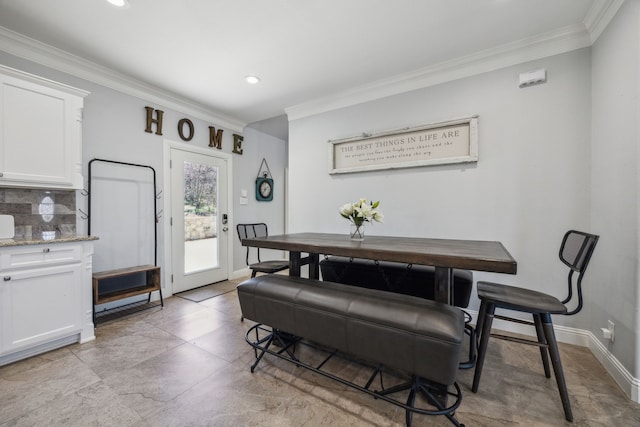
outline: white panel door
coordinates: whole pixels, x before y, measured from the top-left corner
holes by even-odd
[[[173,292],[180,292],[228,279],[228,222],[227,159],[173,148],[170,150],[171,180],[171,239]]]

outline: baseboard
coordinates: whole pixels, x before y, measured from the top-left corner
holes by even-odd
[[[233,280],[251,276],[251,270],[247,267],[240,270],[233,271],[229,279]]]
[[[1,366],[34,356],[60,348],[80,341],[80,334],[78,333],[65,337],[61,338],[42,344],[4,355],[0,357],[0,366]]]
[[[247,279],[251,277],[252,272],[248,267],[243,269],[234,271],[231,275],[230,274],[229,280],[243,279]],[[285,275],[289,275],[289,274],[288,270],[284,270],[273,274]],[[267,273],[258,273],[258,277],[259,276],[266,274]]]
[[[564,326],[554,325],[554,328],[558,342],[576,345],[588,348],[629,398],[631,400],[640,404],[640,379],[633,377],[630,373],[590,330],[588,331]],[[498,319],[495,319],[492,326],[492,330],[497,330],[535,337],[534,332],[532,327]],[[472,315],[474,319],[477,319],[477,311],[465,310]]]
[[[590,333],[591,337],[589,344],[589,348],[594,355],[600,362],[632,401],[640,403],[640,379],[633,377],[630,373],[604,345],[594,334]]]

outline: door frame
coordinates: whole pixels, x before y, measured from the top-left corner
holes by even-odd
[[[233,243],[235,235],[235,228],[233,218],[233,178],[232,155],[208,148],[198,147],[192,146],[187,144],[165,139],[163,146],[163,183],[164,195],[162,196],[163,202],[163,236],[164,258],[163,262],[164,270],[165,289],[168,296],[173,295],[173,283],[171,279],[173,272],[171,225],[170,221],[171,213],[171,181],[170,158],[170,149],[176,149],[217,158],[226,162],[227,166],[227,204],[228,224],[230,236],[227,240],[227,252],[228,256],[227,261],[227,278],[231,278],[234,264],[233,253]]]

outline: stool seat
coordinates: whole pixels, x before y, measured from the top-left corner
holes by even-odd
[[[255,277],[258,272],[262,273],[271,274],[288,269],[289,267],[289,260],[274,260],[262,261],[260,257],[260,248],[256,248],[256,257],[258,262],[254,263],[249,262],[251,246],[247,246],[246,259],[246,263],[252,272],[250,277]],[[238,224],[236,227],[239,238],[241,242],[245,239],[256,238],[263,238],[268,237],[268,229],[266,223],[252,223],[250,224]]]
[[[531,313],[565,314],[567,310],[566,306],[553,296],[537,291],[495,283],[482,281],[477,283],[477,291],[479,299],[490,301],[502,308]]]
[[[266,273],[270,274],[285,270],[289,268],[289,262],[285,260],[271,260],[269,261],[263,261],[256,263],[250,264],[249,267],[252,271],[252,277],[255,277],[256,272]]]

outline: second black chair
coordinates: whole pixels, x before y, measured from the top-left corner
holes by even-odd
[[[477,282],[477,290],[481,303],[476,330],[480,336],[478,356],[473,382],[472,391],[477,392],[490,336],[520,343],[539,346],[546,378],[550,378],[548,356],[550,356],[566,419],[572,421],[573,417],[556,339],[551,318],[552,314],[574,315],[580,311],[583,304],[581,282],[599,237],[595,235],[571,230],[566,233],[562,241],[559,254],[560,260],[569,267],[568,282],[568,297],[561,301],[550,295],[528,289],[487,282]],[[537,341],[490,333],[494,318],[536,326]],[[529,313],[533,316],[533,322],[528,322],[517,318],[495,315],[496,308]],[[576,307],[570,312],[566,305],[572,300],[575,285],[578,301]],[[573,274],[577,272],[577,277],[574,281]]]
[[[256,248],[257,250],[256,263],[250,263],[250,247],[247,247],[246,259],[246,263],[252,272],[251,277],[255,277],[258,272],[270,274],[285,270],[289,268],[289,260],[275,260],[261,261],[260,254],[260,248]],[[236,228],[240,241],[249,238],[263,238],[268,236],[268,231],[266,223],[252,223],[250,224],[238,224]]]

